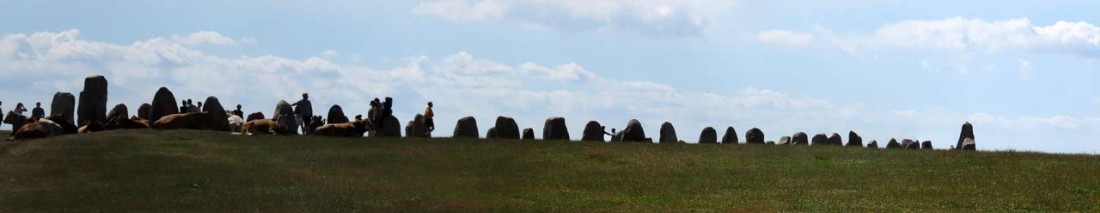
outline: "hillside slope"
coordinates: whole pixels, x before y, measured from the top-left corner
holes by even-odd
[[[997,211],[1100,212],[1100,156],[998,152],[907,151],[833,147],[722,146],[714,145],[499,141],[447,139],[362,139],[264,136],[246,137],[203,131],[164,131],[140,130],[65,136],[6,146],[0,156],[0,212],[27,211],[163,211],[167,210],[212,211],[405,211],[678,211],[701,210],[740,211]]]

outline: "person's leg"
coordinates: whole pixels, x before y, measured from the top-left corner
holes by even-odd
[[[426,134],[429,135],[430,135],[433,130],[434,132],[434,128],[435,128],[433,119],[426,119],[425,123],[427,128]]]
[[[303,134],[312,134],[312,130],[311,126],[312,122],[312,116],[308,115],[304,115],[302,116],[303,124]]]

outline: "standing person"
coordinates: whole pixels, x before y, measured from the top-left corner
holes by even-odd
[[[187,113],[187,112],[189,109],[188,105],[187,100],[183,99],[185,100],[181,100],[181,105],[179,107],[179,113]]]
[[[425,123],[427,130],[425,134],[426,136],[430,136],[432,131],[434,131],[435,127],[433,119],[434,115],[433,106],[433,104],[430,100],[427,104],[427,108],[425,110],[424,115]]]
[[[197,108],[201,111],[203,107],[203,103],[202,102],[198,102],[197,107]]]
[[[20,115],[24,115],[22,114],[27,111],[27,110],[21,102],[18,102],[14,110],[15,113]]]
[[[237,104],[236,107],[237,108],[230,113],[237,116],[244,118],[242,108],[243,107],[239,104]]]
[[[45,109],[41,108],[41,104],[40,102],[36,102],[36,106],[32,111],[32,115],[31,117],[36,119],[39,118],[44,118],[45,116],[44,110]]]
[[[188,109],[188,113],[197,113],[202,111],[194,104],[194,103],[191,99],[188,99],[187,101]]]
[[[310,130],[308,126],[311,122],[312,116],[313,116],[311,102],[308,98],[309,98],[308,93],[302,93],[302,99],[298,101],[291,105],[295,107],[298,112],[298,116],[300,116],[302,120],[300,125],[303,130],[303,134],[311,134],[313,130]]]

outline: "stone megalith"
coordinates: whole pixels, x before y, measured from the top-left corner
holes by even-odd
[[[782,136],[779,141],[777,145],[791,145],[791,137],[789,136]]]
[[[201,111],[207,114],[204,123],[205,128],[218,131],[229,131],[232,129],[229,124],[228,120],[228,116],[219,99],[214,96],[209,96],[203,103],[203,107]]]
[[[487,138],[496,138],[496,127],[491,127],[487,130],[486,137]]]
[[[746,144],[765,144],[765,136],[761,129],[756,128],[752,128],[746,132]]]
[[[566,124],[565,118],[561,117],[551,117],[546,120],[544,124],[543,135],[543,140],[569,140],[570,136],[567,129]],[[533,135],[533,129],[532,132]]]
[[[973,125],[968,122],[966,122],[962,125],[960,135],[958,139],[957,145],[955,146],[957,150],[958,149],[963,150],[959,147],[963,147],[965,138],[969,138],[972,139],[976,139],[973,130]]]
[[[920,145],[918,141],[910,139],[903,139],[901,143],[901,148],[906,149],[920,149]]]
[[[396,117],[391,115],[392,116],[385,117],[382,122],[382,128],[378,132],[378,136],[385,137],[401,137],[401,128],[400,121]]]
[[[535,140],[535,134],[532,128],[526,128],[522,130],[522,135],[521,139],[524,140]]]
[[[732,126],[728,126],[721,140],[721,143],[724,144],[736,145],[740,142],[739,141],[737,134],[735,130]]]
[[[816,134],[811,140],[811,145],[817,146],[820,145],[828,145],[828,137],[827,135],[822,133],[823,134]]]
[[[510,139],[521,139],[520,130],[516,122],[512,117],[502,116],[498,116],[495,122],[495,134],[490,136],[495,138]]]
[[[867,148],[877,149],[878,147],[877,141],[876,140],[872,140],[867,144]]]
[[[843,146],[843,144],[841,136],[837,133],[830,133],[827,139],[827,144],[830,145],[839,146]]]
[[[705,127],[702,131],[700,135],[700,137],[698,141],[699,144],[714,144],[718,142],[717,139],[717,135],[716,130],[712,127]]]
[[[844,146],[855,147],[863,147],[862,137],[853,131],[850,131],[849,134],[848,143]]]
[[[622,131],[622,138],[619,140],[626,142],[646,142],[651,140],[647,140],[644,130],[640,121],[635,119],[631,119],[627,124],[627,125]]]
[[[585,128],[582,135],[582,141],[595,141],[604,142],[604,128],[599,122],[595,121],[590,121],[586,123]]]
[[[160,87],[156,92],[153,100],[151,103],[152,109],[148,117],[149,122],[154,122],[158,120],[162,117],[167,115],[176,114],[180,113],[176,100],[176,99],[171,91],[165,87]]]
[[[921,143],[921,149],[927,150],[931,150],[933,149],[932,142],[926,140]]]
[[[331,106],[327,114],[327,123],[333,124],[344,123],[350,122],[349,118],[346,115],[342,109],[343,108],[339,105],[335,105]]]
[[[963,145],[962,144],[961,148],[956,148],[958,149],[968,151],[976,151],[976,142],[971,138],[966,138],[965,140],[964,138]]]
[[[674,127],[670,122],[664,122],[661,126],[659,132],[660,134],[658,142],[662,144],[673,144],[678,142],[679,140]]]
[[[254,120],[265,119],[265,117],[263,113],[261,112],[255,112],[250,114],[249,114],[246,119],[246,122]]]
[[[116,105],[107,113],[105,122],[106,121],[117,121],[122,120],[129,119],[128,109],[126,105],[121,103]]]
[[[424,119],[426,118],[421,114],[416,114],[414,119],[409,121],[405,127],[406,137],[431,137],[427,131],[427,126]]]
[[[152,105],[148,103],[142,103],[137,110],[137,112],[136,116],[142,119],[144,119],[148,120],[149,116],[152,111]]]
[[[454,130],[453,137],[458,138],[479,138],[479,134],[476,119],[471,116],[465,116],[467,117],[460,118],[457,122]]]
[[[886,146],[886,149],[899,149],[901,148],[901,144],[897,142],[897,140],[893,138],[892,137]]]
[[[62,119],[71,123],[75,124],[75,117],[74,115],[76,100],[72,93],[66,93],[58,92],[54,94],[52,102],[49,116],[60,115]]]
[[[809,145],[808,135],[806,133],[802,132],[796,132],[798,133],[794,133],[791,137],[792,139],[791,144],[794,145]]]
[[[280,100],[276,105],[273,115],[273,118],[277,118],[284,115],[289,115],[293,117],[294,115],[293,107],[287,102],[284,100]]]
[[[108,90],[107,91],[108,83],[104,76],[97,75],[85,77],[83,90],[80,94],[77,111],[78,123],[81,124],[85,124],[91,121],[102,121],[106,120],[106,109]]]

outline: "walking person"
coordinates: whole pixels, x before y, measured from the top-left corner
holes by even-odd
[[[430,136],[435,127],[433,119],[434,115],[433,106],[433,104],[430,100],[427,104],[427,108],[426,108],[424,113],[425,125],[427,129],[425,136]]]
[[[292,106],[296,107],[297,112],[297,116],[301,117],[302,120],[299,125],[302,129],[303,134],[312,134],[313,131],[308,126],[311,122],[313,114],[311,102],[309,99],[308,93],[302,93],[302,99],[298,101],[291,105]]]

